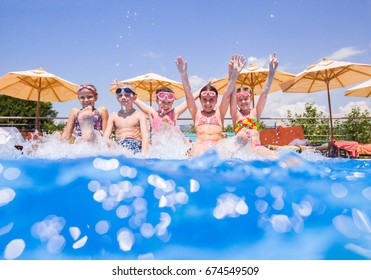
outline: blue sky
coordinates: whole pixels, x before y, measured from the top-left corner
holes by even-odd
[[[227,74],[227,64],[232,54],[242,53],[255,65],[266,66],[270,53],[275,51],[280,61],[279,70],[295,74],[324,57],[353,62],[371,64],[371,0],[248,0],[215,0],[211,1],[195,0],[176,1],[164,0],[147,1],[143,0],[13,0],[0,2],[0,32],[1,36],[0,69],[1,76],[8,72],[32,69],[40,67],[76,84],[91,83],[97,86],[99,93],[98,106],[106,106],[110,112],[118,110],[119,106],[114,95],[107,92],[113,79],[123,80],[150,72],[154,72],[172,79],[181,81],[174,62],[179,54],[187,60],[192,86],[195,90],[211,77],[221,78]],[[306,101],[315,102],[321,110],[328,112],[326,92],[307,94],[283,93],[279,91],[270,95],[262,117],[275,117],[286,116],[287,109],[301,111]],[[368,99],[344,96],[345,88],[331,91],[333,114],[338,115],[349,111],[354,104],[370,111],[371,103]],[[76,100],[62,103],[52,103],[61,116],[67,116],[71,108],[80,106]]]

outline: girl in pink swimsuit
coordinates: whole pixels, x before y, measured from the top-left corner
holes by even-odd
[[[192,94],[187,72],[187,64],[180,55],[176,60],[176,64],[181,76],[186,96],[187,106],[195,124],[197,138],[192,148],[192,152],[193,156],[197,156],[209,149],[214,147],[218,141],[223,140],[223,124],[225,116],[227,112],[230,101],[230,97],[234,89],[237,78],[245,63],[245,58],[241,55],[233,55],[229,65],[230,79],[227,87],[219,107],[217,109],[216,107],[218,95],[216,88],[209,84],[202,88],[199,96],[202,107],[201,111],[196,104]]]

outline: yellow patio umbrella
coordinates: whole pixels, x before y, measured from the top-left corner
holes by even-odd
[[[150,101],[150,106],[152,106],[152,101],[154,98],[154,94],[157,89],[161,87],[167,87],[173,90],[177,100],[185,95],[182,83],[175,81],[163,76],[151,72],[146,74],[142,75],[136,77],[121,81],[115,81],[112,86],[108,91],[115,94],[117,87],[121,85],[126,83],[130,83],[135,89],[135,91],[140,99],[146,101]]]
[[[308,93],[322,91],[327,91],[329,111],[330,115],[330,132],[331,140],[333,137],[333,127],[331,106],[330,93],[330,89],[343,87],[371,78],[371,65],[329,60],[329,59],[324,58],[318,63],[310,66],[290,80],[280,84],[280,86],[283,92]]]
[[[268,76],[269,70],[268,68],[259,67],[252,65],[254,64],[249,64],[246,68],[241,71],[239,75],[236,83],[236,87],[238,88],[246,86],[250,87],[254,96],[256,95],[260,95],[263,89],[266,80]],[[295,75],[288,73],[282,71],[276,70],[272,84],[269,92],[271,93],[276,91],[281,90],[280,85],[281,83],[293,78]],[[218,91],[223,90],[227,86],[229,78],[227,76],[212,82],[212,84]],[[253,106],[254,104],[254,97],[253,99]]]
[[[348,96],[365,97],[367,98],[371,96],[371,79],[369,80],[349,89],[345,91],[345,95]]]
[[[72,100],[77,98],[76,92],[78,88],[78,85],[65,80],[53,74],[47,72],[41,68],[38,69],[14,72],[10,72],[0,78],[0,93],[9,96],[25,100],[37,101],[36,112],[36,121],[35,128],[39,131],[39,120],[40,102],[62,102]]]

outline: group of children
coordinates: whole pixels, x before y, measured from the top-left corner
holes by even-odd
[[[77,94],[83,109],[75,108],[71,110],[65,129],[62,135],[62,140],[71,142],[71,138],[94,142],[101,136],[108,141],[109,145],[118,145],[126,148],[135,154],[147,155],[150,146],[158,145],[155,140],[157,134],[161,134],[164,129],[171,127],[178,131],[182,141],[187,142],[181,132],[176,126],[177,118],[188,109],[193,120],[197,138],[190,148],[186,151],[188,156],[199,156],[207,150],[215,147],[223,138],[223,132],[224,120],[229,107],[231,116],[234,124],[235,138],[238,143],[247,147],[247,151],[267,157],[276,157],[276,153],[260,145],[259,133],[262,128],[260,120],[279,60],[274,53],[270,58],[268,77],[256,106],[251,108],[251,101],[254,96],[249,87],[236,88],[236,83],[238,76],[245,64],[245,57],[241,55],[233,55],[228,65],[229,75],[229,81],[219,106],[217,106],[218,96],[218,91],[210,82],[198,92],[192,93],[187,72],[187,63],[180,55],[175,62],[181,77],[185,94],[185,101],[174,108],[175,94],[170,88],[162,87],[156,90],[156,102],[158,106],[157,110],[149,106],[138,98],[134,87],[130,84],[118,84],[116,91],[117,100],[121,106],[120,110],[109,115],[107,109],[103,107],[96,108],[95,104],[98,98],[98,93],[94,85],[84,84],[79,87]],[[147,122],[147,115],[150,122],[152,136],[150,140]],[[200,99],[201,109],[196,104],[196,99]],[[133,108],[134,103],[140,110]]]

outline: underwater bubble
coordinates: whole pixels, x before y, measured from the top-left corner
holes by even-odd
[[[362,190],[362,194],[366,199],[371,200],[371,187],[368,187]]]
[[[267,211],[268,207],[268,203],[264,200],[263,200],[260,199],[255,202],[255,207],[258,212],[262,214],[263,213]]]
[[[244,215],[248,213],[248,207],[246,203],[244,202],[246,201],[240,200],[237,204],[235,208],[236,212],[242,215]]]
[[[84,247],[88,239],[88,237],[86,235],[79,240],[74,243],[72,247],[74,249],[78,249],[83,247],[83,245]]]
[[[81,231],[78,227],[70,227],[69,230],[69,232],[74,241],[75,241],[80,237]]]
[[[158,207],[161,208],[166,207],[168,205],[168,201],[166,197],[167,196],[162,195],[164,196],[161,196]]]
[[[55,216],[54,215],[50,215],[40,222],[36,222],[31,228],[31,233],[33,237],[39,239],[43,242],[48,240],[54,236],[60,234],[60,233],[64,226],[66,222],[65,222],[64,218]]]
[[[10,232],[12,229],[14,225],[14,222],[12,222],[6,225],[7,226],[0,227],[0,236],[4,235]]]
[[[371,233],[371,227],[370,222],[368,218],[367,214],[357,209],[353,208],[352,211],[352,213],[353,221],[357,228],[363,232],[370,233]]]
[[[127,192],[131,191],[132,185],[133,184],[129,181],[122,181],[118,183],[119,186],[121,191],[126,192]]]
[[[23,252],[26,246],[26,245],[23,239],[14,239],[7,244],[5,248],[4,257],[5,259],[12,260],[18,258]]]
[[[157,178],[159,178],[159,176],[157,175],[152,174],[148,176],[147,181],[150,185],[155,186]]]
[[[113,209],[117,206],[118,203],[115,197],[109,197],[105,199],[102,202],[102,208],[107,211],[109,211]]]
[[[100,220],[102,221],[98,221],[95,226],[95,230],[98,234],[102,235],[105,234],[109,231],[110,227],[110,222],[106,220]]]
[[[284,196],[284,189],[282,187],[278,186],[273,186],[270,190],[270,195],[271,193],[272,197],[276,198],[280,198]]]
[[[221,205],[219,205],[213,209],[213,216],[217,219],[222,219],[226,217],[226,213],[224,209]]]
[[[109,195],[114,196],[115,196],[119,193],[120,189],[120,188],[117,184],[113,184],[108,187],[108,191]]]
[[[306,217],[310,216],[312,212],[312,205],[309,201],[305,200],[303,201],[301,201],[299,205],[299,209],[298,210],[301,216]]]
[[[147,238],[151,238],[154,235],[155,231],[154,227],[151,224],[147,223],[143,223],[140,227],[140,231],[143,237]]]
[[[113,170],[118,168],[119,166],[119,162],[117,159],[113,159],[105,160],[107,159],[96,158],[95,160],[94,158],[93,164],[94,168],[99,169],[105,171]]]
[[[166,185],[164,189],[163,188],[164,192],[168,193],[171,192],[175,189],[176,185],[174,181],[172,180],[168,180],[164,183],[166,183]]]
[[[342,184],[338,183],[335,183],[331,185],[331,190],[333,195],[338,198],[343,198],[347,196],[348,192],[347,188]]]
[[[155,185],[153,185],[157,188],[163,189],[166,193],[165,189],[168,187],[167,181],[160,177],[157,177],[156,181],[155,179]]]
[[[5,189],[0,189],[0,207],[5,205],[12,201],[14,198],[16,194],[13,189],[7,188],[3,188]]]
[[[93,181],[95,180],[91,181],[88,184],[88,188],[91,192],[95,192],[101,188],[99,187],[101,187],[99,182],[97,181]]]
[[[49,252],[53,254],[57,254],[61,252],[62,251],[64,247],[66,242],[64,237],[61,235],[56,235],[54,236],[48,240],[46,247],[48,251]]]
[[[177,203],[183,204],[187,204],[188,200],[189,199],[187,194],[184,192],[179,192],[175,194],[175,199]]]
[[[266,196],[267,195],[267,191],[265,187],[261,186],[259,187],[257,187],[255,191],[255,195],[260,198],[262,198]]]
[[[148,253],[144,254],[138,255],[138,260],[154,260],[154,256],[153,253]]]
[[[291,232],[291,224],[289,219],[287,215],[272,215],[271,219],[270,219],[273,229],[279,233]]]
[[[272,205],[272,208],[276,210],[282,210],[284,208],[284,204],[285,204],[283,199],[280,197],[279,197],[275,199]]]
[[[132,203],[133,209],[134,207],[135,212],[139,212],[145,210],[146,210],[147,206],[147,201],[145,199],[141,198],[136,198]]]
[[[136,229],[140,227],[146,220],[146,215],[141,213],[140,213],[133,216],[129,219],[129,225],[132,229]]]
[[[7,168],[3,173],[4,178],[8,180],[14,180],[18,178],[20,176],[21,172],[18,168]]]
[[[121,228],[123,229],[120,229],[117,235],[117,240],[119,244],[120,249],[123,251],[130,251],[135,241],[134,236],[131,231],[126,228]]]
[[[198,181],[193,179],[191,179],[190,182],[190,192],[195,192],[199,191],[200,186]]]
[[[138,185],[134,186],[131,189],[131,195],[134,197],[141,197],[143,196],[145,192],[144,188]]]
[[[344,248],[353,252],[368,259],[371,259],[371,250],[367,249],[355,244],[349,243],[345,245]]]
[[[333,224],[338,232],[345,236],[349,238],[355,238],[359,237],[360,233],[360,232],[356,226],[355,225],[352,218],[349,217],[344,215],[339,215],[332,219]]]
[[[120,174],[125,177],[131,178],[131,179],[136,177],[137,173],[137,170],[134,168],[132,168],[128,166],[122,166],[120,169]]]
[[[107,195],[105,190],[101,189],[97,191],[96,191],[93,196],[94,200],[98,202],[102,202],[106,197]]]
[[[304,229],[304,222],[302,218],[296,217],[294,217],[290,219],[290,223],[293,229],[296,233],[299,233],[303,231]]]
[[[121,205],[116,209],[116,213],[117,217],[122,218],[126,218],[131,215],[131,209],[127,206],[125,205]]]
[[[166,228],[170,225],[171,221],[171,218],[169,214],[165,212],[161,212],[160,217],[161,224],[160,222],[159,227],[162,228]]]

